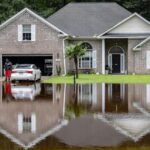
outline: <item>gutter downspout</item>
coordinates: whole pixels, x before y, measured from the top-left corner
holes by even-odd
[[[63,39],[63,54],[64,66],[64,75],[66,75],[66,64],[65,51],[65,41],[67,38],[67,37]]]

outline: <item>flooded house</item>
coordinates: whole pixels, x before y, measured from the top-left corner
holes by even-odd
[[[87,50],[84,56],[80,57],[78,66],[81,72],[93,72],[101,74],[106,74],[106,68],[109,68],[109,73],[126,74],[136,73],[141,74],[146,74],[150,73],[150,50],[149,52],[150,44],[150,22],[137,13],[132,13],[122,7],[116,3],[107,3],[103,2],[101,3],[70,3],[47,18],[43,18],[36,13],[29,9],[25,8],[10,18],[0,25],[0,56],[1,60],[0,65],[0,72],[2,76],[4,62],[7,57],[14,65],[27,62],[31,64],[33,63],[42,70],[42,75],[53,75],[57,74],[57,65],[61,70],[61,74],[66,74],[74,69],[74,65],[73,62],[65,57],[65,48],[71,44],[81,42],[83,47]]]

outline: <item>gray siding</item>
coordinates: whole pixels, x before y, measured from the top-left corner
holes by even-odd
[[[57,54],[58,52],[60,56],[60,58],[62,61],[61,66],[62,64],[62,72],[63,70],[64,65],[63,62],[63,40],[57,37],[59,33],[54,30],[28,13],[27,12],[23,14],[15,20],[2,29],[0,31],[0,55],[5,54],[48,54],[52,54],[54,59],[54,66],[56,65],[55,62]],[[18,25],[20,24],[35,24],[36,26],[36,41],[18,41]],[[56,73],[55,66],[53,72],[55,75]]]
[[[95,49],[97,52],[97,68],[93,70],[96,72],[102,73],[102,44],[101,40],[88,40],[82,39],[84,40],[79,40],[67,41],[66,45],[69,45],[70,42],[76,43],[77,42],[86,42],[92,45],[94,51]],[[67,72],[68,72],[72,70],[75,68],[74,64],[75,63],[71,60],[66,59],[66,68]]]
[[[147,69],[146,66],[146,51],[149,50],[150,50],[150,42],[148,42],[142,46],[142,47],[140,51],[133,51],[133,48],[143,40],[129,40],[128,43],[129,41],[128,50],[128,59],[129,63],[128,68],[128,73],[144,74],[148,74],[150,73],[150,69]]]

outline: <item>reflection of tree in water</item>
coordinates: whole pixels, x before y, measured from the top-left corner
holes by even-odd
[[[89,112],[90,108],[91,108],[91,104],[90,103],[86,103],[80,102],[78,98],[79,94],[78,95],[79,90],[77,89],[79,89],[79,85],[77,84],[75,85],[74,86],[74,93],[72,97],[72,99],[70,99],[68,105],[67,103],[66,109],[65,116],[70,119],[73,118],[81,116],[81,115],[86,113]]]
[[[61,97],[61,84],[57,84],[56,87],[56,98],[57,102],[59,102]]]

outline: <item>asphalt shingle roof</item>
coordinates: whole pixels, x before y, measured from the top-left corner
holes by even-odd
[[[49,21],[49,22],[56,26],[60,29],[66,33],[70,35],[81,36],[91,36],[98,35],[104,32],[118,23],[127,17],[131,15],[131,13],[116,3],[106,3],[100,2],[98,3],[70,3],[46,19]]]

